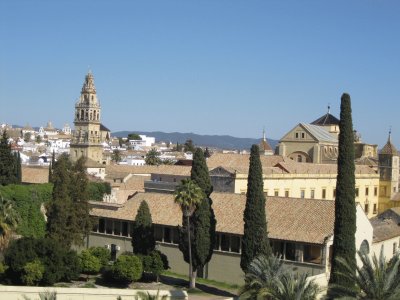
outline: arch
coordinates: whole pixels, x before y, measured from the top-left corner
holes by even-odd
[[[364,253],[368,254],[370,253],[370,249],[369,244],[367,240],[363,240],[360,246],[360,249],[359,250]]]
[[[312,161],[310,156],[306,153],[301,151],[296,151],[288,155],[288,159],[289,158],[297,162],[310,162]]]

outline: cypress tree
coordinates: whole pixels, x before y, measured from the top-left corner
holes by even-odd
[[[134,225],[133,224],[132,240],[133,252],[136,254],[149,255],[155,248],[154,232],[154,228],[152,223],[152,219],[151,214],[147,202],[143,200],[140,205],[136,215]]]
[[[82,245],[84,237],[88,235],[92,227],[92,223],[90,218],[89,211],[90,210],[88,200],[89,200],[88,193],[88,181],[85,166],[86,161],[85,157],[81,157],[72,167],[71,185],[70,190],[71,203],[72,207],[71,227],[73,238],[73,243],[77,245]]]
[[[202,268],[208,262],[209,262],[212,256],[215,243],[215,235],[216,221],[214,212],[212,206],[212,199],[210,198],[213,188],[210,177],[203,150],[201,148],[197,148],[193,157],[193,163],[191,171],[191,178],[203,191],[206,197],[203,199],[197,207],[191,220],[193,222],[194,234],[194,238],[192,246],[193,259],[192,264],[195,272],[198,268]]]
[[[54,184],[52,194],[52,198],[47,209],[47,223],[46,228],[48,237],[58,242],[66,247],[70,247],[72,243],[71,226],[70,222],[72,211],[72,203],[69,191],[71,184],[70,162],[67,155],[62,155],[54,166],[52,179]]]
[[[353,289],[356,283],[350,280],[350,275],[344,277],[339,274],[347,272],[343,265],[337,262],[335,258],[340,257],[344,259],[351,265],[356,265],[356,250],[355,243],[356,221],[355,190],[355,175],[354,152],[354,138],[352,120],[351,102],[349,94],[344,93],[341,98],[341,107],[339,129],[340,129],[339,138],[338,169],[335,206],[335,218],[332,265],[329,285],[336,284]]]
[[[49,166],[49,175],[48,179],[49,183],[52,183],[53,182],[52,178],[53,170],[56,160],[55,162],[55,151],[53,150],[52,154],[52,158],[50,163]]]
[[[15,156],[11,153],[11,147],[8,142],[8,138],[6,130],[4,130],[0,142],[0,185],[6,185],[10,184],[17,183],[16,170],[16,160]]]
[[[21,158],[19,150],[17,153],[16,166],[16,171],[17,183],[21,183],[22,181],[22,175]]]
[[[47,214],[48,218],[47,223],[47,236],[66,247],[70,247],[73,244],[78,245],[82,245],[83,239],[88,233],[91,228],[89,209],[87,188],[88,182],[86,176],[84,164],[85,160],[84,158],[79,159],[73,166],[71,163],[67,154],[62,154],[54,165],[52,179],[54,184],[52,198],[48,207]]]
[[[242,247],[241,260],[240,264],[243,271],[246,272],[248,267],[254,258],[261,254],[270,255],[271,253],[268,237],[265,207],[266,200],[264,195],[263,188],[262,168],[259,153],[259,147],[256,145],[252,145],[251,149],[247,187],[246,204],[243,218],[244,220],[244,234],[242,240]]]

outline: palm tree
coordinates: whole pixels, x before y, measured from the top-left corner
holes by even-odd
[[[266,256],[262,255],[255,258],[250,265],[245,276],[245,286],[241,289],[239,299],[243,300],[252,299],[263,299],[286,300],[310,300],[315,299],[319,291],[318,285],[308,279],[306,274],[298,276],[292,274],[283,267],[283,263],[279,256]]]
[[[181,207],[183,214],[187,219],[188,248],[189,256],[189,283],[190,288],[194,288],[195,286],[194,278],[192,268],[191,241],[190,232],[190,217],[193,213],[196,207],[202,200],[205,196],[202,190],[195,182],[190,179],[184,179],[181,183],[177,188],[175,192],[175,203],[178,203]]]
[[[15,210],[14,210],[12,201],[11,201],[0,196],[0,253],[3,253],[6,248],[7,248],[11,238],[13,232],[17,226],[18,220],[18,216]]]
[[[387,264],[384,252],[383,244],[378,258],[374,252],[371,262],[371,259],[366,251],[358,251],[357,253],[363,266],[351,265],[345,260],[341,258],[337,258],[337,261],[345,268],[346,272],[339,274],[343,277],[355,281],[356,285],[353,290],[347,288],[339,285],[335,285],[332,290],[337,299],[348,299],[391,300],[400,299],[400,254],[396,253],[391,260]],[[357,296],[356,297],[352,296],[356,292]],[[356,269],[356,273],[350,271]]]

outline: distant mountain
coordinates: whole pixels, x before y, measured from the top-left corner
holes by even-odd
[[[180,133],[178,132],[168,133],[156,131],[157,132],[131,131],[120,131],[112,133],[112,136],[121,137],[127,137],[129,133],[135,133],[153,137],[155,136],[156,142],[163,141],[169,141],[174,144],[178,143],[181,144],[185,143],[186,140],[191,139],[195,145],[204,146],[215,148],[232,150],[236,149],[241,150],[249,150],[252,144],[259,144],[261,139],[245,138],[239,138],[226,135],[202,135],[191,133]],[[267,139],[273,150],[278,143],[277,140]]]

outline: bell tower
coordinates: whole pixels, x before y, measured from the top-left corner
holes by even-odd
[[[100,120],[101,114],[101,107],[97,97],[93,74],[89,71],[85,78],[81,92],[80,98],[78,100],[75,105],[74,132],[70,147],[70,156],[73,161],[78,160],[81,156],[85,156],[89,161],[93,161],[99,163],[103,162],[103,152],[101,128],[101,124]]]

